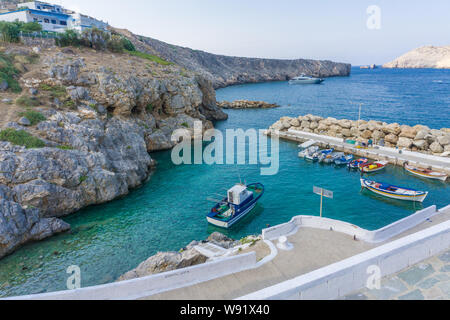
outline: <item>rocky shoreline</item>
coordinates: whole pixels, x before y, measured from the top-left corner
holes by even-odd
[[[396,123],[389,124],[381,121],[366,121],[364,120],[356,121],[344,119],[339,120],[331,117],[325,118],[313,115],[306,115],[295,118],[284,117],[275,123],[270,127],[271,130],[286,131],[292,128],[296,130],[301,131],[319,134],[367,143],[371,140],[375,143],[384,143],[384,146],[410,150],[427,154],[450,156],[450,128],[444,128],[437,130],[421,125],[417,125],[413,127]]]
[[[210,243],[225,249],[232,249],[247,244],[255,245],[262,238],[258,236],[250,236],[240,241],[232,239],[218,232],[213,232],[206,240],[200,241],[193,241],[185,247],[176,252],[160,252],[144,261],[136,268],[122,275],[117,281],[129,280],[169,271],[180,269],[204,263],[208,261],[208,258],[195,249],[195,246],[202,244]]]
[[[263,101],[259,101],[239,100],[235,100],[237,101],[229,102],[227,101],[217,102],[217,106],[223,109],[262,109],[275,108],[280,107],[279,105],[275,104],[268,103]]]
[[[169,44],[155,39],[136,35],[127,30],[115,29],[115,31],[122,34],[132,41],[135,46],[141,50],[163,57],[163,58],[187,69],[195,72],[212,82],[214,88],[216,89],[238,84],[253,83],[273,81],[284,81],[289,80],[304,73],[320,78],[340,76],[349,76],[351,72],[351,64],[341,63],[323,60],[297,59],[293,60],[252,58],[228,56],[212,54],[207,52]]]
[[[5,136],[25,140],[19,143],[39,143],[27,147],[0,140],[0,258],[8,254],[29,241],[41,240],[54,234],[69,230],[70,226],[59,219],[85,207],[110,201],[128,194],[130,190],[143,184],[149,177],[154,163],[149,153],[153,151],[169,149],[176,144],[171,139],[172,131],[181,128],[192,130],[195,121],[202,121],[205,130],[213,127],[212,121],[228,118],[216,105],[215,92],[210,81],[185,70],[181,76],[181,68],[174,65],[166,66],[124,54],[114,54],[86,49],[65,49],[51,48],[40,54],[38,63],[24,65],[24,71],[19,80],[23,91],[21,95],[6,93],[7,98],[1,99],[0,110],[6,116],[0,131]],[[25,60],[37,50],[18,45],[10,45],[4,52],[18,60]],[[36,123],[29,121],[38,115]],[[31,119],[23,119],[23,112]],[[104,66],[104,61],[108,61],[108,67]]]

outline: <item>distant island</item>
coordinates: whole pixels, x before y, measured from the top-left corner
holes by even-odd
[[[446,69],[450,69],[450,46],[443,46],[439,47],[433,46],[424,46],[411,51],[389,63],[383,65],[383,68],[425,68]]]

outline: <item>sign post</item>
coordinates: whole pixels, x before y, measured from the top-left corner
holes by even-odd
[[[321,188],[314,186],[313,191],[316,194],[321,196],[320,209],[320,216],[322,219],[323,215],[323,197],[333,199],[334,195],[335,194],[331,191]]]

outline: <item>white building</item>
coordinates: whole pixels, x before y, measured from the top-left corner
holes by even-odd
[[[37,22],[41,24],[43,28],[43,31],[56,32],[63,32],[68,29],[75,30],[81,32],[87,29],[95,27],[102,30],[107,31],[108,24],[107,23],[85,15],[68,10],[59,5],[55,5],[40,1],[34,1],[32,2],[23,3],[18,5],[20,9],[4,13],[0,13],[0,21],[5,21],[12,22],[17,20],[23,22]]]

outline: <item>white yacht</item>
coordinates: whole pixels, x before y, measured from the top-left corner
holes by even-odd
[[[325,79],[316,78],[302,74],[303,75],[294,78],[289,81],[289,84],[293,85],[296,84],[319,84],[325,81],[323,80]]]

